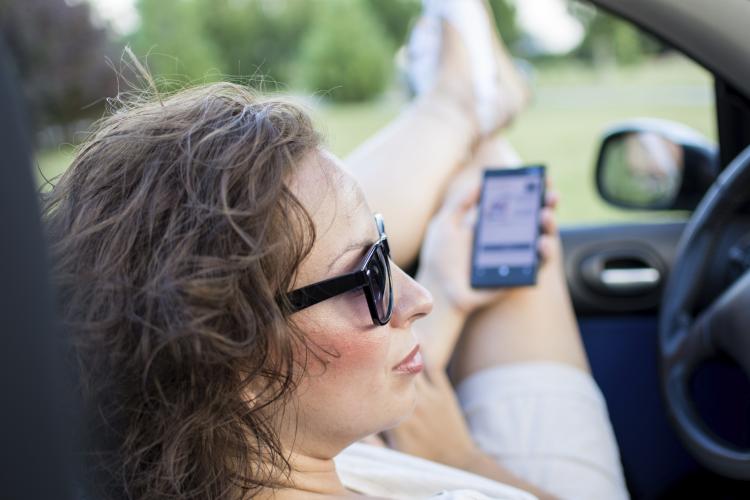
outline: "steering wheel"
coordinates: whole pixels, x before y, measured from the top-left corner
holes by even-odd
[[[661,386],[674,427],[693,456],[707,467],[724,476],[745,480],[750,479],[750,450],[739,448],[720,438],[709,429],[698,414],[690,394],[689,385],[692,373],[703,362],[724,353],[735,361],[750,376],[750,270],[747,271],[697,316],[693,318],[693,308],[700,289],[714,243],[734,217],[738,208],[750,199],[750,145],[737,156],[712,185],[688,222],[677,248],[677,255],[664,292],[659,321],[659,343]]]

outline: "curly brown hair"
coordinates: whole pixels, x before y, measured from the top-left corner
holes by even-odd
[[[297,166],[318,148],[320,141],[307,114],[295,105],[276,99],[262,99],[243,85],[220,83],[185,90],[164,98],[137,98],[121,103],[95,126],[70,166],[43,200],[62,318],[75,343],[93,439],[89,442],[102,493],[111,498],[163,499],[245,498],[262,487],[278,485],[278,472],[289,470],[267,408],[285,400],[295,385],[293,353],[303,338],[288,321],[289,305],[284,298],[300,263],[308,254],[315,237],[312,220],[286,185]]]

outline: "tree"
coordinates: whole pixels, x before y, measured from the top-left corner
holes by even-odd
[[[624,64],[632,64],[641,61],[644,57],[664,51],[664,47],[657,41],[627,22],[589,6],[581,4],[577,1],[570,4],[570,12],[581,21],[586,30],[584,38],[574,54],[575,56],[598,65],[615,63]]]
[[[3,0],[0,4],[0,31],[13,57],[19,73],[30,111],[33,125],[38,131],[49,125],[65,125],[81,118],[95,116],[102,112],[104,97],[115,95],[116,90],[116,76],[106,60],[118,51],[110,41],[106,28],[93,26],[89,5],[84,2],[72,4],[63,0]]]
[[[397,46],[401,45],[406,42],[410,27],[421,12],[421,0],[367,0],[368,5],[387,32],[392,42]],[[517,24],[516,8],[512,0],[489,0],[493,13],[493,18],[504,41],[510,46],[519,40],[522,34]]]
[[[411,26],[421,11],[421,0],[365,0],[369,8],[388,35],[391,41],[394,46],[399,46],[405,43]]]
[[[217,65],[220,61],[217,48],[211,39],[205,33],[202,19],[214,13],[201,9],[202,5],[195,0],[138,0],[137,7],[141,20],[140,28],[128,41],[139,58],[144,59],[162,89],[168,89],[181,86],[186,83],[218,78],[223,69]]]
[[[371,98],[382,92],[390,80],[393,66],[392,57],[394,50],[385,33],[374,17],[367,4],[359,0],[325,0],[317,3],[312,25],[304,40],[300,56],[300,69],[303,82],[311,89],[325,92],[331,99],[341,101],[359,101]]]
[[[221,65],[227,73],[234,75],[253,75],[288,84],[292,75],[291,63],[294,59],[310,22],[312,6],[310,0],[276,0],[272,3],[261,0],[199,0],[204,31],[217,48]]]
[[[515,4],[508,0],[490,0],[489,2],[493,12],[493,16],[498,30],[506,45],[510,47],[520,40],[522,36],[522,32],[517,23],[517,16]]]

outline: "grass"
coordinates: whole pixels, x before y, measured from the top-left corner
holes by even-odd
[[[43,187],[47,180],[54,180],[54,178],[63,173],[71,161],[73,153],[73,146],[65,144],[53,149],[48,149],[38,152],[36,156],[36,175],[38,184]]]
[[[585,223],[671,217],[675,214],[653,212],[647,213],[620,210],[607,205],[597,194],[594,184],[594,162],[603,131],[613,123],[635,117],[657,117],[685,123],[715,141],[716,131],[711,78],[708,73],[683,59],[672,56],[647,62],[635,67],[615,67],[598,71],[571,63],[538,68],[533,78],[534,99],[529,109],[521,115],[508,132],[509,138],[527,163],[542,163],[547,165],[549,174],[563,199],[557,214],[561,223]],[[313,113],[332,150],[341,157],[346,155],[395,116],[403,104],[402,100],[391,96],[372,103],[349,105],[317,105]],[[42,152],[37,157],[41,173],[48,178],[63,172],[71,158],[72,149],[69,145]]]

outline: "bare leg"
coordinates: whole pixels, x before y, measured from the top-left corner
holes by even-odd
[[[504,364],[535,361],[554,361],[567,364],[587,372],[589,368],[572,307],[562,266],[562,255],[558,237],[551,256],[540,269],[536,286],[514,290],[497,303],[476,315],[467,326],[458,343],[452,367],[456,384],[481,370]]]
[[[474,373],[501,364],[525,361],[559,361],[587,371],[589,367],[580,336],[565,278],[559,234],[555,233],[545,261],[539,269],[537,286],[513,289],[499,301],[475,315],[466,327],[456,348],[452,365],[453,375],[457,383]],[[470,167],[461,172],[449,189],[448,196],[454,191],[461,192],[467,183],[476,183],[482,168],[489,166],[517,166],[521,160],[506,140],[499,139],[482,144]]]
[[[493,137],[483,140],[475,149],[474,154],[465,166],[451,180],[446,192],[446,200],[450,199],[455,196],[460,196],[473,186],[479,186],[483,170],[489,168],[507,168],[520,166],[523,162],[517,152],[502,134],[497,134]]]
[[[572,307],[562,266],[562,255],[558,237],[553,254],[540,269],[536,286],[512,291],[499,302],[475,316],[464,331],[456,349],[452,368],[456,383],[479,371],[503,364],[534,361],[555,361],[568,364],[587,372],[589,368]]]
[[[434,367],[446,367],[453,353],[465,322],[467,309],[461,306],[457,309],[450,296],[446,295],[445,285],[433,282],[435,271],[425,270],[427,264],[423,265],[416,278],[433,293],[434,305],[432,313],[420,321],[416,327],[425,358]],[[477,146],[474,156],[462,167],[450,181],[443,202],[443,207],[454,207],[463,204],[467,194],[476,193],[481,183],[482,171],[488,167],[508,167],[517,166],[520,162],[520,158],[504,137],[498,135],[493,138],[484,140]],[[466,275],[464,280],[468,286],[469,280],[468,270],[469,248],[472,245],[468,234],[465,241],[466,249]],[[454,234],[451,243],[455,244],[457,238],[463,241],[463,237]],[[460,266],[460,263],[444,264]]]
[[[468,43],[476,51],[479,45],[470,43],[481,39],[482,26],[474,26],[467,32],[465,23],[460,20],[473,10],[467,1],[462,10],[459,1],[440,9],[443,13],[440,61],[435,84],[391,124],[353,153],[348,160],[352,173],[360,182],[373,209],[384,214],[391,236],[393,257],[398,265],[410,264],[417,256],[429,221],[439,206],[449,179],[469,158],[480,137],[491,134],[487,126],[501,128],[524,108],[529,98],[528,88],[518,73],[494,26],[489,4],[484,0],[480,7],[483,11],[497,65],[497,72],[476,73],[476,62],[466,48]],[[474,76],[486,84],[483,78],[491,78],[497,92],[491,99],[484,86],[475,86]],[[494,110],[494,119],[483,124],[481,134],[478,113]],[[477,87],[485,89],[480,98],[474,94]],[[471,30],[477,30],[479,38],[471,37]],[[477,108],[477,98],[482,106]]]
[[[346,162],[364,190],[372,209],[383,214],[389,234],[394,261],[400,265],[407,265],[416,258],[428,223],[442,199],[447,182],[459,166],[465,162],[479,136],[478,127],[474,116],[471,86],[466,65],[467,58],[460,38],[450,26],[445,23],[442,65],[438,81],[432,90],[421,96],[390,124],[352,153]]]
[[[455,349],[451,370],[470,429],[481,450],[504,469],[528,482],[564,498],[628,498],[617,446],[603,397],[590,376],[590,369],[572,306],[564,272],[561,242],[558,233],[552,232],[546,239],[545,260],[540,268],[536,286],[514,289],[490,306],[480,311],[467,323]]]
[[[431,315],[421,321],[418,329],[426,358],[443,367],[453,354],[452,371],[457,383],[477,371],[499,364],[519,361],[548,360],[563,361],[587,370],[587,364],[572,308],[563,271],[559,236],[553,226],[552,232],[543,239],[544,262],[541,266],[537,286],[509,290],[497,302],[475,314],[462,334],[463,317],[452,314],[449,306],[440,303],[441,294],[435,294],[436,305]],[[451,199],[464,197],[467,192],[474,190],[480,185],[482,172],[487,167],[499,168],[520,166],[522,160],[508,141],[501,135],[481,142],[472,158],[452,179],[446,191],[445,204],[453,204]]]
[[[390,432],[389,439],[392,445],[407,452],[434,459],[535,492],[540,498],[549,496],[529,486],[531,484],[566,498],[627,498],[615,439],[608,418],[604,401],[588,373],[589,369],[573,311],[562,266],[562,249],[550,210],[546,208],[542,217],[545,233],[540,242],[544,258],[535,287],[519,288],[495,296],[496,301],[478,312],[459,335],[465,315],[450,313],[452,309],[439,301],[442,293],[436,293],[434,312],[421,321],[418,332],[428,366],[429,381],[435,382],[443,372],[444,361],[454,352],[452,372],[459,385],[457,395],[467,419],[460,424],[447,425],[444,419],[455,400],[451,391],[435,394],[427,389],[419,395],[416,414]],[[475,158],[452,181],[447,191],[447,206],[476,189],[482,169],[488,166],[502,167],[519,165],[520,159],[506,140],[499,138],[480,144]],[[450,451],[435,458],[434,435],[460,436],[466,424],[476,450],[467,456],[460,453],[461,446],[451,444]],[[439,431],[425,433],[425,428]],[[428,245],[434,235],[428,234]]]

